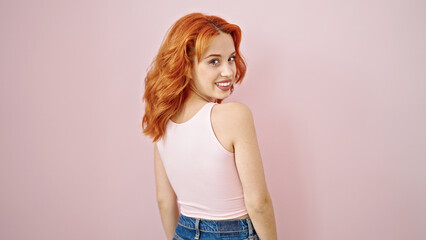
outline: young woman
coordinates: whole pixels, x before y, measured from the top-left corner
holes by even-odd
[[[239,27],[215,16],[209,16],[199,13],[192,13],[181,18],[170,29],[145,79],[145,114],[142,122],[144,133],[153,138],[157,199],[163,226],[168,239],[253,239],[272,240],[277,239],[275,220],[272,203],[266,184],[252,114],[246,105],[237,102],[221,103],[233,92],[234,84],[241,82],[245,74],[246,66],[239,50],[241,31]]]

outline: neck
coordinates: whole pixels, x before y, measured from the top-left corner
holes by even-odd
[[[190,93],[187,100],[193,99],[196,100],[193,98],[199,98],[197,99],[202,100],[208,102],[216,102],[216,99],[208,98],[199,93],[192,85],[189,86],[190,90]]]
[[[195,108],[196,109],[197,109],[208,102],[216,102],[216,99],[207,99],[209,98],[203,96],[195,90],[195,91],[190,87],[188,92],[188,96],[187,97],[177,112],[171,119],[176,122],[179,122],[179,119],[187,119],[188,115],[189,114],[193,114]]]

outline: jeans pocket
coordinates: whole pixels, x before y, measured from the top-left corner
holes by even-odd
[[[260,238],[256,235],[252,238],[246,238],[242,240],[260,240]]]
[[[173,240],[184,240],[184,239],[180,237],[180,236],[175,233]]]

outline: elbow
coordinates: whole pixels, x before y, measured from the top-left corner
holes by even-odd
[[[157,194],[157,203],[159,208],[162,209],[167,209],[175,207],[177,205],[177,201],[176,197],[168,195],[161,195]]]
[[[265,196],[261,196],[249,197],[245,198],[246,207],[249,214],[257,214],[262,215],[270,209],[271,209],[272,205],[272,201],[269,195],[263,195]]]

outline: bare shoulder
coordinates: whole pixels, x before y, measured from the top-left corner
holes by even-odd
[[[213,120],[219,123],[224,123],[232,129],[236,127],[241,127],[246,124],[250,124],[253,120],[252,112],[248,106],[242,103],[238,102],[227,102],[229,103],[216,104],[212,111],[212,120]]]
[[[251,110],[248,106],[242,103],[238,102],[227,102],[229,103],[216,104],[212,111],[212,116],[211,116],[213,124],[219,132],[224,132],[229,140],[234,143],[236,139],[240,138],[244,134],[248,132],[252,132],[254,129],[254,122]]]
[[[218,104],[215,106],[214,111],[218,117],[222,117],[227,119],[229,121],[236,120],[240,120],[250,118],[252,118],[252,113],[249,107],[246,105],[242,103],[238,102],[227,102],[229,103]]]

